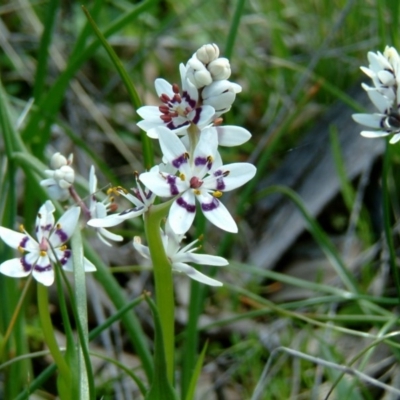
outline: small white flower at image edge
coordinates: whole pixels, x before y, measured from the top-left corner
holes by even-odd
[[[78,222],[80,211],[79,207],[73,207],[66,211],[56,223],[53,214],[55,210],[54,205],[48,200],[41,207],[37,215],[35,229],[37,241],[30,236],[21,225],[22,234],[4,227],[0,227],[0,238],[9,246],[20,251],[23,255],[20,257],[5,261],[0,266],[0,273],[15,278],[25,277],[32,273],[33,276],[37,281],[46,286],[52,285],[54,281],[54,264],[59,262],[66,271],[73,271],[72,260],[72,254],[65,244],[69,240],[73,233]],[[86,272],[91,272],[96,270],[95,266],[84,257],[84,267]]]

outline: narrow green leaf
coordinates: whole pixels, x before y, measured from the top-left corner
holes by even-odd
[[[143,296],[138,297],[140,298],[135,299],[128,303],[105,321],[104,323],[92,330],[89,334],[89,340],[91,341],[97,338],[103,331],[111,326],[115,322],[121,319],[122,315],[124,314],[143,301]],[[53,364],[48,367],[38,376],[31,382],[30,382],[28,387],[16,397],[16,400],[24,400],[28,398],[29,394],[40,388],[54,373],[56,370],[56,366],[57,365]],[[145,394],[145,390],[141,393]]]
[[[135,87],[132,82],[121,61],[118,57],[113,49],[109,44],[101,32],[85,7],[86,6],[81,6],[96,35],[107,52],[110,57],[122,80],[126,88],[131,99],[133,105],[136,110],[141,106],[141,101]],[[149,170],[154,164],[154,159],[152,145],[150,140],[145,131],[141,131],[142,151],[143,149],[144,165],[145,169]]]
[[[154,351],[154,377],[150,389],[145,398],[147,400],[177,400],[178,398],[174,389],[169,380],[167,372],[167,364],[164,345],[162,327],[158,310],[154,302],[149,296],[144,296],[151,309],[153,316],[155,330]]]
[[[208,346],[208,342],[206,342],[200,355],[198,359],[194,370],[192,376],[189,387],[188,392],[186,396],[186,400],[194,400],[196,385],[201,372],[206,352]]]
[[[84,255],[96,266],[97,270],[94,274],[95,278],[100,282],[110,299],[117,309],[125,307],[128,303],[126,296],[120,287],[117,281],[108,268],[97,254],[88,243],[84,239]],[[132,312],[122,314],[122,320],[125,326],[127,333],[138,356],[141,360],[143,368],[147,376],[149,381],[151,381],[154,372],[148,342],[140,323],[134,313]]]
[[[34,82],[34,97],[37,102],[42,95],[44,91],[45,82],[47,73],[47,63],[54,25],[56,18],[57,12],[59,5],[59,0],[50,0],[48,4],[47,10],[47,14],[45,20],[43,24],[43,32],[41,37],[37,60],[37,65],[35,77]]]
[[[245,0],[237,0],[237,2],[233,18],[230,27],[230,31],[229,31],[226,45],[225,50],[225,55],[228,59],[232,57],[235,40],[239,29],[241,17],[244,9],[244,6],[246,2]]]

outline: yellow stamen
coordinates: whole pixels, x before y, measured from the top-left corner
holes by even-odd
[[[182,181],[186,180],[185,179],[185,176],[182,172],[179,176]]]
[[[66,245],[62,245],[59,249],[62,251],[64,251],[68,248],[67,247]]]
[[[201,191],[197,189],[194,189],[193,191],[195,195],[200,195],[201,193]]]
[[[210,154],[207,158],[207,160],[210,164],[211,163],[213,162],[213,158]]]
[[[220,191],[216,191],[211,194],[216,198],[218,198],[222,197],[223,193]]]
[[[43,257],[47,255],[47,252],[43,250],[41,250],[40,253],[41,256]]]
[[[24,224],[23,226],[22,223],[19,227],[19,228],[21,232],[25,232]]]
[[[19,248],[17,248],[19,252],[23,254],[25,251],[25,249],[20,246],[17,247]]]

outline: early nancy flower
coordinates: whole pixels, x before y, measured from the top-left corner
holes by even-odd
[[[198,247],[193,247],[199,242],[196,240],[182,248],[179,246],[184,236],[182,235],[177,235],[171,228],[167,219],[164,230],[161,230],[161,237],[166,254],[171,264],[173,271],[183,273],[187,275],[191,278],[202,283],[212,286],[222,286],[222,283],[203,274],[188,264],[190,262],[201,265],[218,266],[223,266],[228,265],[228,261],[222,257],[204,254],[195,254],[194,252],[200,248]],[[150,255],[149,248],[141,244],[141,241],[139,237],[134,237],[133,247],[144,257],[150,259]]]
[[[370,63],[369,68],[361,67],[362,71],[372,79],[373,87],[363,84],[362,86],[379,112],[370,114],[353,114],[353,119],[357,122],[371,129],[362,131],[360,135],[370,138],[382,137],[392,135],[390,143],[397,143],[400,139],[400,115],[399,111],[400,103],[400,92],[398,89],[400,82],[400,58],[396,50],[392,47],[387,46],[383,54],[379,53],[368,52],[368,58]]]
[[[185,67],[181,64],[182,93],[176,84],[172,85],[163,79],[156,79],[155,84],[156,91],[163,105],[159,106],[146,106],[140,107],[137,111],[139,115],[144,119],[137,124],[140,128],[147,132],[149,137],[157,138],[157,130],[152,128],[166,127],[172,130],[177,134],[186,134],[186,130],[190,124],[204,126],[208,124],[214,115],[214,108],[209,105],[198,106],[199,93],[195,86],[185,77],[186,71]]]
[[[192,157],[191,158],[183,143],[169,130],[163,127],[163,131],[160,135],[160,144],[165,160],[179,172],[177,176],[166,172],[147,172],[140,175],[140,179],[152,192],[162,197],[176,197],[169,211],[169,222],[175,234],[183,234],[188,231],[195,217],[197,199],[206,218],[215,225],[224,230],[234,233],[238,231],[236,224],[229,212],[219,199],[225,191],[229,191],[241,186],[255,176],[256,168],[250,163],[236,163],[223,166],[217,149],[218,139],[213,128],[203,130]]]
[[[0,226],[0,236],[3,241],[11,247],[19,250],[24,255],[20,258],[16,258],[3,262],[0,266],[0,272],[11,277],[23,277],[27,276],[31,273],[36,280],[46,286],[50,286],[54,281],[54,274],[53,265],[59,262],[65,270],[72,271],[73,267],[72,262],[72,254],[65,244],[70,238],[73,233],[78,222],[80,211],[79,207],[73,207],[66,211],[56,224],[53,215],[55,208],[51,201],[46,201],[39,210],[36,221],[36,233],[37,241],[28,234],[22,226],[21,228],[22,234]],[[96,271],[95,266],[84,257],[84,267],[87,272]]]
[[[96,196],[97,188],[97,179],[94,166],[92,166],[90,170],[89,181],[90,200],[89,204],[89,208],[90,218],[95,219],[99,219],[101,220],[107,217],[108,212],[116,209],[115,203],[113,202],[113,198],[109,195],[102,201],[98,201]],[[110,247],[111,245],[107,240],[118,241],[122,241],[123,237],[108,231],[102,227],[96,227],[97,235],[102,242]]]
[[[113,214],[106,216],[92,216],[92,219],[88,223],[90,226],[99,228],[112,227],[117,225],[128,219],[134,218],[144,214],[154,202],[156,196],[149,190],[143,189],[136,175],[136,188],[132,188],[133,195],[121,187],[114,188],[115,192],[121,195],[134,204],[135,207],[127,209],[119,213]],[[158,173],[160,167],[156,166],[151,169],[152,172]]]

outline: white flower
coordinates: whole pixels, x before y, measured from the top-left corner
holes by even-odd
[[[400,101],[400,92],[398,89],[400,82],[400,57],[396,50],[392,47],[387,46],[383,54],[379,52],[375,53],[371,52],[368,53],[369,67],[361,67],[362,71],[371,78],[374,86],[372,87],[362,83],[363,89],[367,91],[368,96],[379,112],[371,114],[355,114],[352,116],[355,121],[372,129],[362,131],[361,135],[365,137],[372,138],[382,137],[392,135],[390,143],[397,143],[400,139],[400,115],[399,111]]]
[[[181,64],[180,69],[182,81],[182,94],[177,84],[172,85],[163,79],[156,79],[155,84],[156,91],[163,105],[159,106],[146,106],[140,107],[137,111],[139,115],[144,119],[137,124],[140,128],[147,132],[148,136],[153,138],[157,138],[157,132],[152,134],[155,130],[151,128],[166,127],[172,130],[177,134],[185,134],[187,129],[190,124],[205,126],[210,122],[214,114],[214,109],[209,105],[198,106],[199,93],[195,86],[185,77],[186,73],[185,67]]]
[[[144,190],[141,186],[136,176],[136,188],[132,189],[133,194],[128,193],[124,188],[115,188],[116,192],[124,197],[135,205],[135,207],[127,209],[119,213],[102,217],[98,216],[88,221],[88,225],[99,228],[112,227],[117,225],[128,219],[134,218],[144,214],[154,202],[156,195],[148,190]],[[160,167],[156,166],[150,170],[155,173],[158,173]]]
[[[161,235],[163,244],[167,257],[171,264],[173,271],[184,273],[193,279],[202,283],[212,286],[222,286],[222,283],[203,274],[188,264],[190,262],[202,265],[217,266],[223,266],[228,265],[228,261],[222,257],[203,254],[193,254],[200,247],[194,248],[198,241],[196,240],[182,248],[180,248],[180,243],[183,238],[183,235],[178,235],[173,232],[167,220],[164,230],[161,230]],[[141,241],[139,237],[134,237],[133,247],[144,257],[150,259],[150,255],[149,248],[141,244]]]
[[[238,232],[238,227],[227,209],[218,199],[226,191],[232,190],[242,185],[255,176],[256,168],[250,163],[236,163],[223,166],[217,149],[218,145],[218,140],[213,128],[205,128],[201,133],[199,141],[194,151],[193,156],[189,158],[189,154],[184,145],[177,136],[165,128],[160,136],[160,144],[165,160],[180,172],[178,176],[160,171],[156,172],[150,171],[140,175],[140,179],[152,192],[162,197],[170,197],[177,196],[170,209],[169,216],[169,221],[173,230],[177,234],[183,234],[188,231],[194,219],[196,210],[195,199],[199,201],[203,213],[208,220],[220,228],[229,232]]]
[[[204,88],[201,95],[203,100],[203,104],[211,106],[215,109],[215,113],[214,118],[215,118],[228,111],[229,111],[236,97],[236,94],[241,92],[242,89],[240,85],[231,82],[226,80],[217,80],[208,86]]]
[[[80,211],[79,207],[73,207],[66,211],[56,224],[53,215],[55,208],[51,201],[46,201],[39,210],[36,221],[36,233],[37,241],[33,239],[21,226],[22,234],[0,226],[0,237],[6,244],[24,254],[21,258],[16,258],[3,262],[0,266],[0,272],[11,277],[24,277],[32,273],[34,278],[39,282],[46,286],[50,286],[54,281],[54,274],[53,265],[58,262],[62,265],[63,269],[73,271],[72,258],[72,253],[65,245],[73,233],[78,222]],[[84,267],[87,272],[96,271],[95,266],[84,257]]]
[[[73,158],[72,153],[69,157],[68,160],[63,156],[59,153],[55,153],[50,161],[50,165],[53,170],[45,170],[45,174],[50,178],[45,179],[40,182],[41,186],[46,187],[50,195],[53,199],[63,201],[69,198],[70,194],[69,189],[72,185],[74,183],[75,175],[74,171],[71,166]]]
[[[99,219],[101,220],[107,217],[108,212],[114,208],[113,199],[108,196],[102,201],[97,201],[96,195],[97,189],[97,178],[95,174],[95,169],[93,165],[90,170],[89,181],[90,200],[89,207],[90,217],[93,219]],[[106,240],[122,241],[123,237],[115,234],[108,231],[103,227],[99,227],[96,229],[98,238],[105,244],[111,247],[111,244]]]

